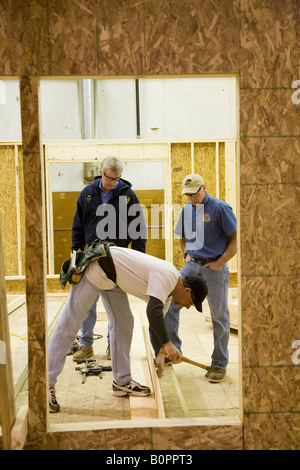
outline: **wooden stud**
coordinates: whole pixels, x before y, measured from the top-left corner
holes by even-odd
[[[0,310],[0,421],[2,424],[2,431],[3,449],[7,450],[11,449],[11,429],[15,419],[15,409],[14,390],[12,366],[8,320],[4,274],[3,256],[1,230],[0,231]]]
[[[22,122],[23,161],[24,187],[25,210],[26,294],[28,329],[28,355],[29,359],[28,378],[29,389],[28,394],[29,405],[28,416],[28,425],[29,433],[43,433],[47,432],[48,408],[47,385],[48,381],[47,366],[46,301],[47,294],[46,285],[46,260],[44,196],[42,154],[40,142],[39,121],[39,78],[23,76],[20,81],[21,116]]]

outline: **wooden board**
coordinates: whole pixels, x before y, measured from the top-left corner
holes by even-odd
[[[149,368],[152,380],[155,396],[157,410],[159,419],[165,418],[165,415],[161,391],[157,374],[154,364],[151,348],[149,334],[147,327],[143,326],[143,330],[146,349]]]
[[[1,230],[0,231],[0,406],[0,421],[2,425],[2,431],[3,449],[11,449],[11,429],[15,419],[15,398],[13,380],[12,366],[8,320],[4,272]]]
[[[140,319],[139,314],[135,314],[135,324],[133,336],[131,355],[131,371],[133,379],[150,388],[152,393],[146,397],[130,397],[130,401],[131,419],[147,419],[152,418],[156,419],[160,417],[156,402],[157,393],[155,381],[154,384],[150,372],[143,331]]]

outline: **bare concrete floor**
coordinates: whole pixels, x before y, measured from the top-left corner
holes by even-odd
[[[205,370],[189,364],[181,363],[166,367],[163,377],[159,381],[165,416],[167,418],[208,417],[238,417],[239,399],[238,344],[238,332],[232,331],[229,344],[230,359],[225,380],[218,384],[209,383],[205,377]],[[73,361],[72,356],[68,356],[64,370],[58,379],[56,390],[61,409],[59,413],[49,414],[49,424],[74,423],[125,420],[143,418],[143,414],[152,407],[151,397],[143,398],[138,412],[132,413],[132,404],[128,398],[113,397],[112,392],[112,372],[103,371],[100,378],[96,376],[88,376],[84,384],[82,382],[82,374],[74,369],[79,366]],[[183,354],[192,360],[209,365],[213,346],[212,324],[204,318],[210,313],[206,302],[202,315],[194,309],[182,309],[180,321],[180,335],[183,341]],[[27,365],[26,322],[26,305],[22,305],[10,315],[11,344],[16,392],[16,410],[27,401],[27,392],[26,369]],[[145,360],[145,355],[141,346],[144,342],[140,324],[147,324],[145,309],[145,303],[133,297],[129,297],[135,319],[135,330],[132,348],[133,368],[132,374],[134,379],[144,384],[146,379],[142,368],[137,367],[140,358]],[[98,317],[94,333],[100,337],[94,341],[94,357],[99,365],[109,365],[110,361],[106,360],[107,336],[107,318],[100,300],[98,306]],[[66,299],[64,296],[48,296],[48,321],[50,334]]]

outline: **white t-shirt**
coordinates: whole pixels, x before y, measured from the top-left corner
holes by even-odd
[[[101,290],[108,290],[113,288],[117,285],[127,293],[137,297],[147,302],[149,301],[149,296],[156,297],[164,303],[164,313],[166,312],[171,300],[169,296],[177,284],[180,274],[176,268],[171,263],[140,252],[136,250],[112,246],[110,250],[114,263],[117,275],[116,284],[108,278],[97,262],[91,262],[85,272],[87,279],[94,285]]]

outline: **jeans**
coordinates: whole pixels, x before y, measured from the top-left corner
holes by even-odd
[[[50,339],[48,346],[49,368],[49,387],[55,387],[58,376],[63,369],[67,354],[79,329],[88,316],[91,308],[98,298],[100,293],[108,316],[110,339],[112,373],[113,379],[117,384],[122,385],[131,380],[130,357],[129,357],[131,346],[134,322],[128,299],[127,294],[118,287],[106,291],[102,291],[88,281],[84,274],[81,280],[77,285],[72,285],[66,304],[63,309]]]
[[[228,346],[230,334],[230,321],[228,303],[229,269],[226,263],[221,270],[215,271],[207,267],[205,268],[201,265],[193,261],[188,261],[180,271],[181,276],[187,276],[193,274],[201,274],[207,283],[208,291],[207,300],[209,305],[213,328],[214,347],[211,358],[215,366],[225,370],[229,360]],[[170,340],[181,352],[182,341],[179,336],[179,314],[182,307],[174,304],[173,299],[168,311],[165,316],[165,320]],[[156,355],[162,346],[155,335],[150,332],[151,342]]]
[[[94,341],[93,337],[93,333],[96,322],[97,316],[96,308],[98,300],[99,300],[99,294],[91,308],[88,316],[84,322],[83,322],[80,335],[78,335],[80,339],[80,346],[89,348],[92,347]]]
[[[88,347],[88,348],[92,347],[94,340],[94,328],[96,323],[97,317],[97,303],[99,299],[99,294],[91,308],[88,316],[84,322],[83,322],[81,330],[81,334],[78,335],[80,340],[80,346],[83,347]],[[107,336],[108,344],[110,344],[109,331],[109,326],[108,328],[108,332]],[[103,302],[103,295],[101,292],[100,296]]]

